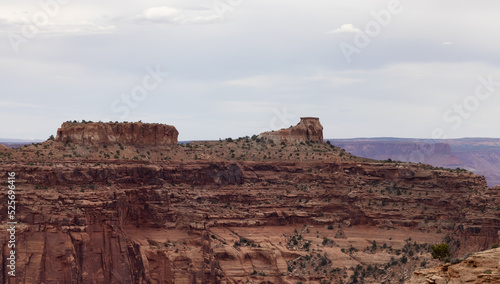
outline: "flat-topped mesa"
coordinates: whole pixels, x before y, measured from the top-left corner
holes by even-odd
[[[84,123],[64,122],[57,132],[56,141],[67,143],[73,143],[92,146],[106,144],[121,144],[139,146],[157,146],[176,145],[178,141],[178,132],[174,126],[159,124],[151,124],[139,122],[133,123],[92,123]]]
[[[300,122],[295,126],[291,127],[287,129],[283,129],[276,131],[267,132],[261,133],[258,137],[262,139],[268,139],[278,143],[284,142],[285,144],[296,143],[311,141],[318,142],[323,142],[323,127],[320,122],[319,118],[313,117],[301,117]]]

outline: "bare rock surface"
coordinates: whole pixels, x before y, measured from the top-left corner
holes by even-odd
[[[302,117],[299,123],[295,126],[291,127],[287,129],[283,129],[276,131],[269,132],[265,132],[259,135],[260,138],[273,140],[275,142],[282,143],[280,142],[289,143],[296,143],[312,141],[317,142],[323,142],[323,127],[319,121],[319,118],[309,117]]]
[[[468,257],[460,263],[453,265],[448,264],[426,269],[418,270],[414,272],[412,278],[406,283],[411,284],[435,284],[472,283],[500,283],[500,248],[475,253]]]
[[[138,122],[136,123],[83,123],[65,122],[57,132],[56,141],[66,143],[74,143],[84,145],[120,144],[140,146],[152,146],[173,145],[177,144],[178,132],[174,126],[159,124],[150,124]]]

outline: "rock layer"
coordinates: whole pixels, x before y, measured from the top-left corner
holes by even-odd
[[[309,117],[302,117],[300,122],[296,126],[285,129],[277,130],[279,131],[265,132],[260,134],[259,138],[272,140],[279,143],[283,142],[287,144],[292,143],[297,143],[310,141],[319,142],[323,142],[323,127],[320,122],[319,118]]]
[[[380,160],[390,159],[400,161],[430,164],[437,167],[443,167],[455,169],[462,168],[472,171],[477,174],[484,175],[487,181],[490,186],[500,185],[500,174],[498,170],[500,167],[500,139],[490,138],[472,138],[439,140],[423,139],[401,138],[360,138],[358,139],[329,139],[330,143],[344,149],[353,155],[363,157]]]
[[[408,284],[425,284],[470,283],[500,283],[500,248],[498,248],[473,254],[460,263],[453,265],[442,265],[432,268],[415,271]]]
[[[153,146],[176,145],[178,141],[178,132],[174,126],[160,124],[132,123],[78,123],[66,122],[58,129],[57,134],[56,141],[66,143],[74,143],[84,145],[92,145],[113,144],[122,143],[120,144],[139,146]]]
[[[17,219],[23,223],[19,228],[18,283],[186,283],[234,283],[250,280],[254,283],[295,283],[302,280],[320,279],[324,280],[342,275],[328,274],[336,267],[346,268],[375,259],[374,255],[360,251],[372,244],[372,235],[378,243],[389,242],[399,249],[406,243],[390,240],[403,229],[409,230],[401,240],[411,237],[422,243],[430,241],[423,235],[420,240],[414,236],[421,234],[439,239],[435,235],[437,230],[456,232],[464,249],[480,249],[498,241],[498,212],[494,202],[499,196],[498,188],[487,189],[483,178],[476,175],[429,169],[422,165],[405,165],[397,167],[386,163],[271,162],[175,161],[147,164],[137,161],[120,161],[104,164],[82,160],[56,163],[50,166],[36,165],[0,165],[2,171],[14,171],[18,174]],[[311,228],[311,235],[304,237],[326,262],[337,261],[332,267],[311,279],[298,266],[293,266],[293,261],[301,262],[311,251],[304,249],[306,242],[299,240],[298,248],[290,238],[295,230],[307,226]],[[364,233],[345,242],[339,232],[343,229],[348,237],[354,236],[347,230],[361,227],[369,228],[374,234]],[[4,194],[0,199],[1,218],[5,220],[7,198]],[[344,252],[328,243],[328,238],[346,250],[354,245],[359,252]],[[6,236],[0,236],[0,254],[8,253]],[[382,251],[378,264],[389,262],[391,255]]]

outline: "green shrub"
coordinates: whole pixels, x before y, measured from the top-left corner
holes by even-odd
[[[438,259],[442,261],[450,257],[450,252],[448,244],[444,243],[439,244],[433,245],[431,247],[431,255],[434,257],[432,258]]]

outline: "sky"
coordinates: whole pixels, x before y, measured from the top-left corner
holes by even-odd
[[[0,138],[45,139],[54,134],[63,122],[71,120],[114,121],[139,121],[174,125],[180,133],[179,140],[208,140],[244,136],[295,125],[304,116],[319,117],[324,129],[324,138],[385,137],[429,138],[500,137],[499,111],[500,101],[500,22],[498,1],[433,0],[347,1],[316,0],[300,1],[268,0],[183,0],[109,1],[41,0],[34,1],[2,0],[0,7]]]

